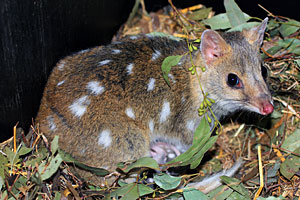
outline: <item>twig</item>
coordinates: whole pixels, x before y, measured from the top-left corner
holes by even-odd
[[[276,18],[276,16],[272,14],[272,13],[262,6],[263,5],[258,4],[258,6],[264,10],[271,16],[275,18]]]
[[[259,166],[260,182],[260,186],[258,190],[255,195],[254,200],[256,200],[259,196],[264,186],[263,173],[262,161],[261,154],[261,145],[258,145],[258,156]]]
[[[18,121],[17,124],[14,126],[13,131],[14,145],[14,153],[16,153],[16,147],[17,149],[16,144],[16,128],[18,124]]]

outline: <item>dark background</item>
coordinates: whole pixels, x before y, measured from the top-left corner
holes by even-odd
[[[44,86],[50,73],[52,68],[58,60],[69,54],[86,48],[109,43],[113,35],[126,20],[134,4],[134,0],[91,0],[87,1],[73,0],[28,0],[24,1],[10,0],[1,0],[0,5],[0,121],[0,141],[12,136],[12,128],[18,121],[20,126],[27,132],[32,120],[35,116],[38,109]],[[300,3],[295,0],[278,1],[270,0],[254,0],[250,1],[240,0],[236,0],[241,9],[249,15],[262,18],[266,17],[267,13],[257,6],[258,2],[274,14],[289,17],[299,20],[298,8]],[[206,5],[207,7],[212,6],[217,13],[224,12],[223,0],[173,0],[174,4],[179,7],[186,7],[200,3]],[[144,0],[148,11],[155,11],[168,4],[167,0]]]

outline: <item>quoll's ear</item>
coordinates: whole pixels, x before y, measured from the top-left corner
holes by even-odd
[[[201,38],[200,51],[201,49],[202,58],[204,59],[205,63],[209,65],[226,55],[231,51],[231,46],[228,44],[226,42],[221,36],[220,34],[215,31],[211,30],[205,30],[202,34]]]
[[[246,39],[248,40],[249,44],[255,45],[258,48],[262,45],[263,41],[264,33],[266,29],[268,20],[267,16],[260,25],[256,27],[252,28],[249,30],[244,30],[243,33]]]

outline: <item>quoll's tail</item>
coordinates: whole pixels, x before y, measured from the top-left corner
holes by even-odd
[[[244,162],[240,157],[236,162],[230,169],[224,170],[205,178],[201,181],[199,182],[190,183],[186,186],[190,187],[195,188],[205,193],[207,193],[218,187],[222,184],[221,181],[220,177],[222,176],[226,176],[230,177],[234,175],[244,163]]]

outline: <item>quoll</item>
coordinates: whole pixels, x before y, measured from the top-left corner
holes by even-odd
[[[161,164],[186,151],[192,143],[193,134],[201,119],[197,110],[203,98],[197,77],[187,70],[191,65],[190,55],[183,56],[178,64],[172,68],[169,74],[170,86],[167,85],[162,75],[161,65],[165,58],[172,55],[184,55],[188,50],[186,40],[177,40],[167,37],[148,35],[129,36],[111,44],[82,51],[62,59],[53,70],[47,83],[36,120],[40,124],[40,129],[49,139],[59,134],[59,144],[62,149],[69,153],[76,159],[90,166],[113,170],[118,162],[137,159],[141,157],[151,156]],[[218,119],[238,110],[248,110],[264,115],[270,114],[273,110],[273,103],[271,95],[264,79],[266,75],[259,52],[267,22],[267,17],[259,26],[240,32],[229,32],[221,33],[211,30],[207,30],[203,32],[199,49],[192,53],[193,61],[196,66],[202,66],[206,68],[205,73],[198,67],[197,69],[204,92],[208,92],[210,98],[215,101],[211,107],[215,115]],[[92,182],[98,182],[98,177],[87,172],[81,171],[81,175]]]

